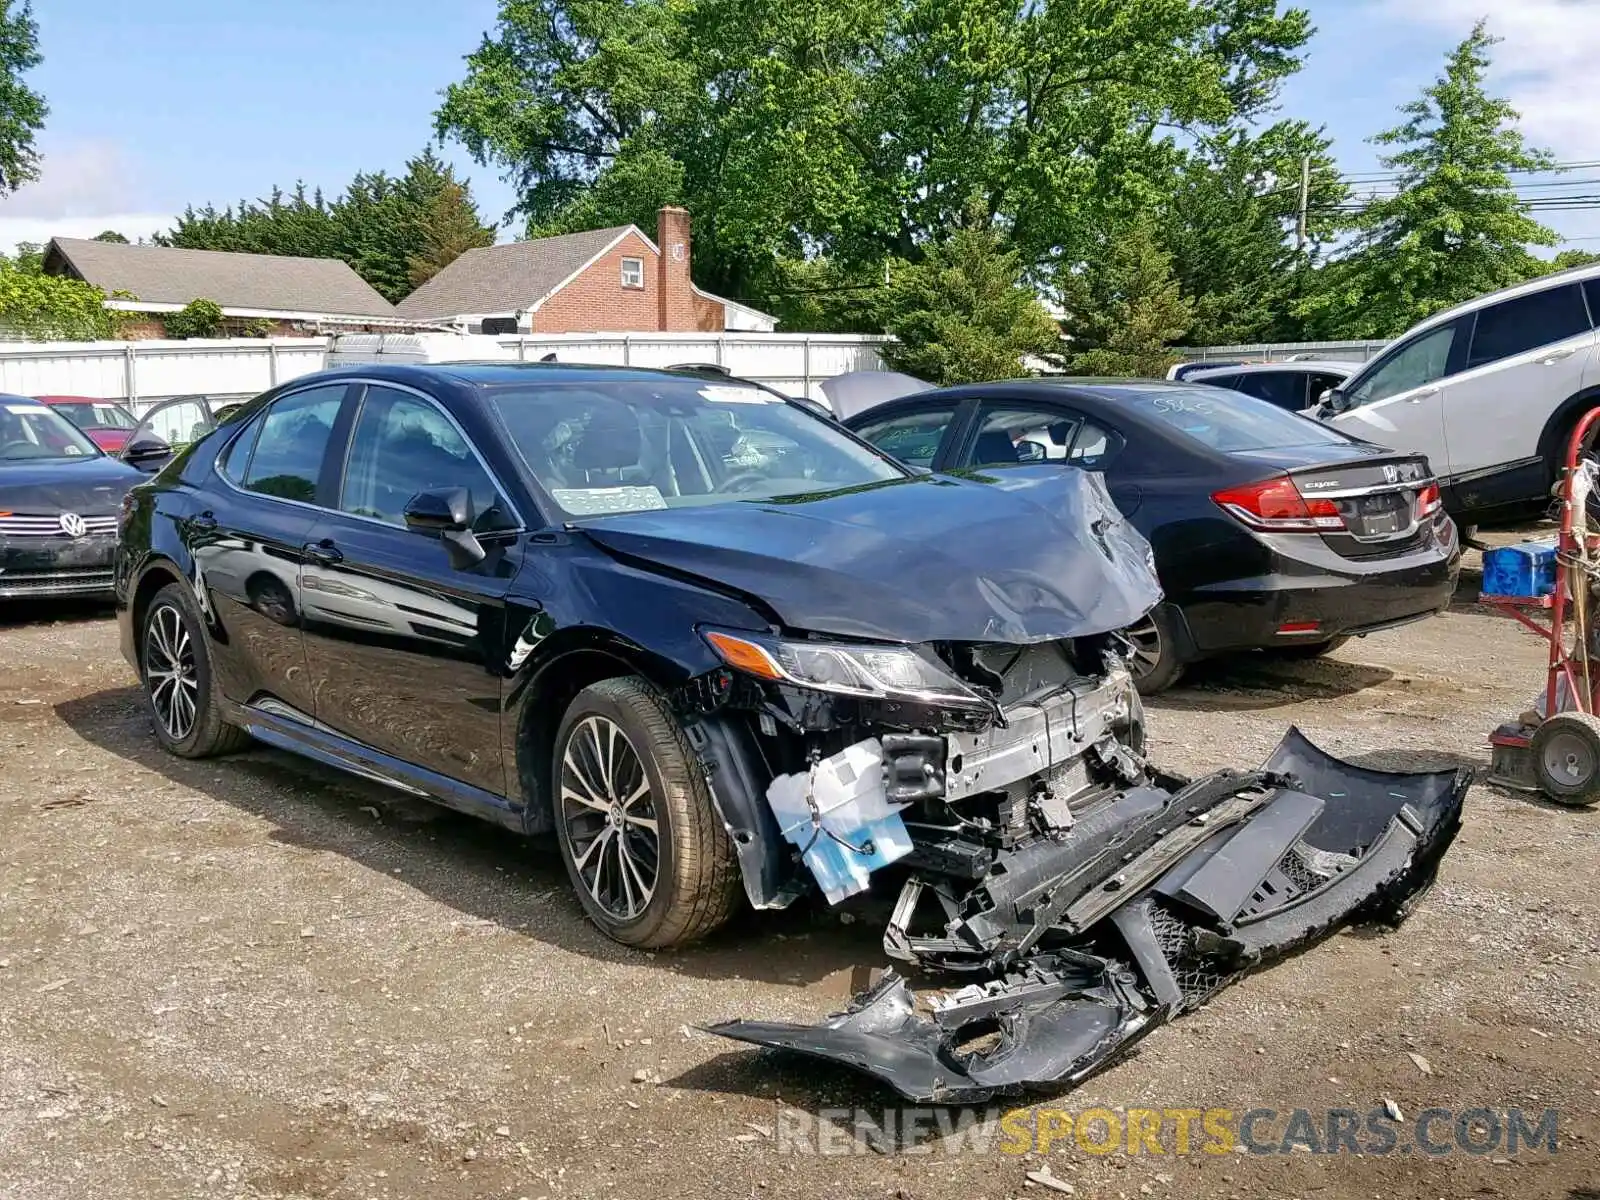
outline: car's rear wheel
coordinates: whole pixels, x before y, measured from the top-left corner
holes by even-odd
[[[557,734],[552,772],[555,818],[562,856],[585,913],[610,937],[631,946],[663,949],[699,938],[728,920],[740,891],[737,863],[729,835],[716,814],[705,780],[682,731],[661,693],[640,678],[615,678],[585,688],[570,707]]]
[[[156,736],[164,749],[182,758],[202,758],[237,751],[249,744],[248,734],[224,722],[204,629],[186,584],[174,583],[161,588],[144,612],[140,637],[140,662],[146,700],[155,724]]]
[[[1347,636],[1338,636],[1321,642],[1282,645],[1271,648],[1270,652],[1281,658],[1291,660],[1309,660],[1322,657],[1340,648],[1351,639]]]
[[[1123,630],[1123,635],[1132,645],[1130,668],[1137,690],[1144,695],[1152,695],[1171,687],[1183,673],[1184,665],[1177,654],[1173,623],[1165,605],[1158,605],[1139,622]]]

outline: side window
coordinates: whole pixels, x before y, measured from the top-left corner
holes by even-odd
[[[1452,354],[1461,327],[1460,323],[1452,323],[1424,333],[1395,351],[1352,389],[1346,397],[1350,408],[1376,402],[1442,379],[1449,373]]]
[[[265,418],[264,415],[255,418],[238,434],[218,461],[218,470],[229,480],[237,484],[242,482],[246,466]]]
[[[1079,426],[1068,456],[1068,461],[1087,470],[1099,470],[1104,468],[1122,445],[1122,437],[1086,419]]]
[[[1233,385],[1234,389],[1263,400],[1289,411],[1298,411],[1303,408],[1304,377],[1301,373],[1284,371],[1267,371],[1241,375]]]
[[[483,533],[514,528],[510,513],[488,473],[451,421],[431,402],[413,394],[374,385],[368,389],[354,428],[339,501],[340,510],[403,527],[405,507],[414,495],[432,489],[466,488],[471,493],[475,532]]]
[[[1219,377],[1201,379],[1193,381],[1195,382],[1226,389],[1238,390],[1241,378],[1238,374]]]
[[[962,465],[977,466],[1037,462],[1066,462],[1079,421],[1056,411],[985,405],[974,445]]]
[[[249,491],[307,503],[315,502],[317,483],[335,419],[348,387],[342,383],[291,394],[273,404],[265,413],[240,485]]]
[[[1315,405],[1320,401],[1325,392],[1338,388],[1343,384],[1345,377],[1333,374],[1313,373],[1308,376],[1308,386],[1306,398],[1306,406]]]
[[[1508,300],[1478,311],[1468,362],[1468,369],[1486,365],[1571,337],[1588,330],[1590,325],[1581,289],[1578,284],[1570,284]]]
[[[931,466],[946,430],[954,417],[954,405],[918,409],[859,426],[854,430],[858,435],[892,457],[911,465],[923,467]]]

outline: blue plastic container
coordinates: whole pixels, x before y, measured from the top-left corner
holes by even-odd
[[[1492,549],[1484,553],[1482,595],[1515,598],[1536,598],[1553,595],[1556,584],[1556,544],[1552,542],[1530,542]]]
[[[893,813],[885,818],[843,832],[839,835],[851,844],[848,848],[812,826],[797,827],[784,831],[787,838],[798,846],[805,847],[802,857],[829,903],[833,904],[867,889],[870,873],[910,853],[913,846],[900,814]],[[871,854],[861,854],[856,849],[870,846]]]

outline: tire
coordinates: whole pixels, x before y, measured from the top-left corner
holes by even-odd
[[[590,919],[611,938],[632,947],[659,949],[682,945],[711,932],[730,918],[742,889],[733,844],[715,809],[705,779],[681,729],[661,693],[641,678],[606,679],[583,690],[569,707],[556,737],[551,773],[553,808],[562,858],[579,900]]]
[[[240,751],[250,743],[247,733],[223,721],[221,698],[212,670],[204,627],[187,585],[173,582],[157,592],[143,616],[138,642],[143,689],[158,741],[166,751],[181,758],[198,759]]]
[[[1582,712],[1564,712],[1553,715],[1539,724],[1531,738],[1530,749],[1535,777],[1542,792],[1555,803],[1571,807],[1588,807],[1600,802],[1600,718]]]
[[[1293,660],[1310,660],[1322,657],[1342,647],[1351,640],[1349,636],[1338,636],[1326,641],[1316,643],[1275,646],[1268,649],[1270,653],[1282,659]]]
[[[1129,666],[1140,695],[1155,695],[1174,685],[1183,673],[1184,663],[1177,657],[1173,623],[1167,605],[1158,605],[1140,622],[1123,630],[1123,634],[1135,647]]]

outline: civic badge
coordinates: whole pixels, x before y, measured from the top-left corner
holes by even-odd
[[[59,524],[62,532],[71,538],[77,539],[87,535],[88,527],[83,517],[73,512],[64,512],[59,518]]]
[[[1398,467],[1392,464],[1385,464],[1383,468],[1385,478],[1387,482],[1394,483],[1398,481],[1399,475],[1399,471]]]

